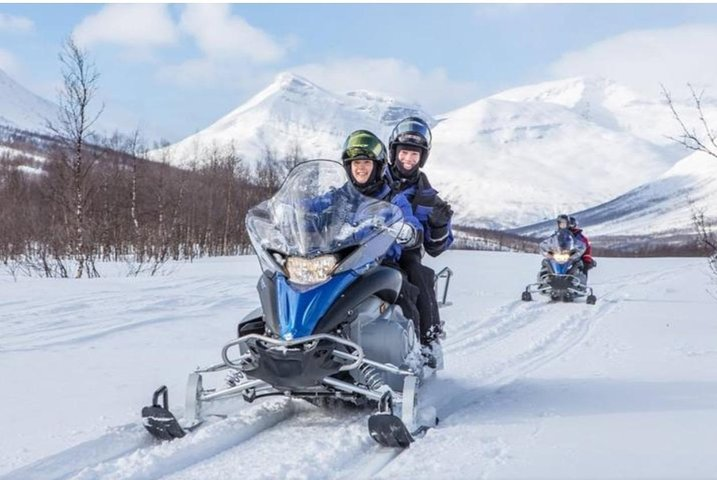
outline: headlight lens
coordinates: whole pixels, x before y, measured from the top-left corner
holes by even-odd
[[[334,255],[325,255],[311,259],[296,257],[289,257],[286,262],[285,267],[288,274],[289,280],[297,284],[308,285],[320,283],[328,279],[329,276],[337,264],[338,258]]]
[[[570,253],[557,253],[553,255],[554,260],[559,263],[563,263],[567,262],[570,257]]]

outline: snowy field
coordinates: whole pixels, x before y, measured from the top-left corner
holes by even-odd
[[[178,267],[171,275],[149,278],[111,276],[95,280],[55,280],[0,277],[0,476],[3,480],[50,479],[271,479],[370,478],[717,478],[717,301],[704,259],[598,259],[599,267],[590,273],[598,304],[548,304],[543,297],[529,304],[519,300],[524,285],[533,281],[540,261],[537,255],[476,252],[449,252],[430,265],[451,267],[455,273],[449,296],[454,305],[441,310],[447,325],[446,368],[423,387],[423,402],[436,406],[441,424],[404,452],[381,448],[368,437],[366,423],[368,411],[349,408],[321,409],[300,401],[275,398],[237,406],[236,415],[210,423],[181,440],[159,445],[141,427],[140,410],[160,383],[169,385],[171,408],[181,413],[186,377],[196,366],[217,363],[221,345],[233,337],[237,320],[259,304],[254,291],[259,268],[254,257],[210,259]]]

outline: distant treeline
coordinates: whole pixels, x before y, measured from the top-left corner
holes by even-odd
[[[455,241],[453,247],[458,249],[500,251],[507,251],[537,253],[540,240],[533,238],[519,235],[498,230],[457,225],[453,226]]]
[[[683,257],[710,256],[715,252],[705,240],[706,235],[700,235],[697,229],[693,235],[680,235],[656,237],[652,236],[591,236],[588,228],[585,232],[590,239],[595,257]],[[539,244],[544,238],[525,236],[498,230],[461,226],[454,226],[456,240],[454,248],[479,250],[508,251],[532,253],[539,253]]]
[[[209,255],[230,255],[250,252],[250,245],[244,225],[245,215],[249,208],[268,198],[277,190],[291,166],[300,160],[296,157],[279,159],[269,151],[253,169],[242,158],[231,151],[207,151],[185,170],[171,166],[169,157],[156,162],[146,160],[139,152],[138,140],[118,136],[108,139],[93,138],[93,144],[84,147],[82,169],[74,168],[72,160],[75,153],[66,142],[50,137],[5,132],[3,144],[28,153],[26,158],[0,158],[0,262],[15,272],[45,276],[78,276],[78,267],[88,276],[98,276],[95,261],[124,260],[137,272],[148,269],[153,274],[168,259],[183,260]],[[41,154],[47,161],[38,161],[33,154]],[[41,169],[33,172],[18,165]]]

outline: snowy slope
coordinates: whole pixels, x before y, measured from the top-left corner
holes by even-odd
[[[168,383],[171,408],[181,411],[185,375],[197,365],[217,362],[220,346],[234,335],[236,321],[257,304],[255,285],[258,266],[253,257],[202,260],[182,267],[168,277],[130,279],[109,276],[92,282],[1,278],[3,295],[0,299],[0,376],[9,387],[0,396],[0,410],[4,412],[0,440],[0,475],[4,479],[147,479],[308,478],[712,478],[717,468],[713,447],[717,441],[717,349],[714,344],[717,325],[709,314],[717,303],[705,290],[709,284],[705,259],[603,259],[590,276],[599,304],[548,304],[542,299],[527,304],[518,300],[522,287],[534,279],[540,261],[536,255],[451,251],[431,263],[450,266],[456,272],[449,298],[454,304],[441,312],[447,323],[446,368],[424,386],[422,400],[437,407],[442,423],[403,453],[379,448],[366,434],[366,411],[348,408],[321,409],[299,401],[272,398],[238,406],[235,415],[208,424],[184,439],[160,445],[150,440],[140,424],[139,411],[157,385]]]
[[[16,82],[0,69],[0,125],[8,126],[25,130],[39,132],[46,130],[45,125],[45,119],[53,120],[57,117],[56,105],[34,94]]]
[[[644,93],[641,95],[607,78],[587,76],[540,83],[508,90],[492,96],[491,98],[520,102],[551,103],[569,108],[584,118],[606,127],[624,131],[655,144],[671,149],[679,155],[681,149],[667,135],[677,136],[679,128],[663,96],[651,97]],[[686,92],[673,92],[675,107],[689,124],[699,121],[691,101],[680,98],[679,94]],[[714,99],[704,98],[703,103],[707,119],[717,122],[717,103]]]
[[[665,149],[620,129],[614,129],[600,122],[585,118],[573,109],[552,102],[516,101],[488,98],[439,117],[440,122],[434,132],[435,144],[427,169],[434,184],[458,205],[455,217],[460,224],[499,227],[520,226],[553,215],[569,206],[583,208],[601,203],[663,173],[678,159]]]
[[[0,144],[0,160],[7,158],[8,159],[28,159],[36,162],[43,163],[47,161],[46,157],[30,153],[14,148],[3,145]]]
[[[252,164],[264,157],[267,147],[280,157],[291,153],[297,144],[305,158],[336,158],[344,140],[349,133],[358,129],[368,129],[383,137],[387,137],[396,122],[408,116],[419,115],[431,121],[431,117],[418,106],[405,104],[393,98],[362,91],[339,94],[332,93],[295,74],[283,73],[277,76],[273,83],[239,107],[205,129],[165,149],[152,152],[152,158],[160,157],[164,151],[170,152],[170,161],[183,166],[196,159],[202,150],[216,147],[223,149],[233,144],[237,152]]]
[[[717,225],[717,158],[701,152],[695,152],[679,162],[668,171],[656,179],[596,207],[577,212],[575,216],[591,235],[601,236],[634,235],[658,237],[694,233],[692,218],[694,211],[704,210],[706,222]],[[554,222],[550,221],[518,229],[516,233],[532,235],[543,235],[553,230]]]

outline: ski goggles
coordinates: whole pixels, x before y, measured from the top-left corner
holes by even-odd
[[[376,137],[367,133],[360,133],[350,135],[345,142],[342,154],[342,160],[359,159],[367,159],[377,161],[383,161],[385,158],[385,147]]]

